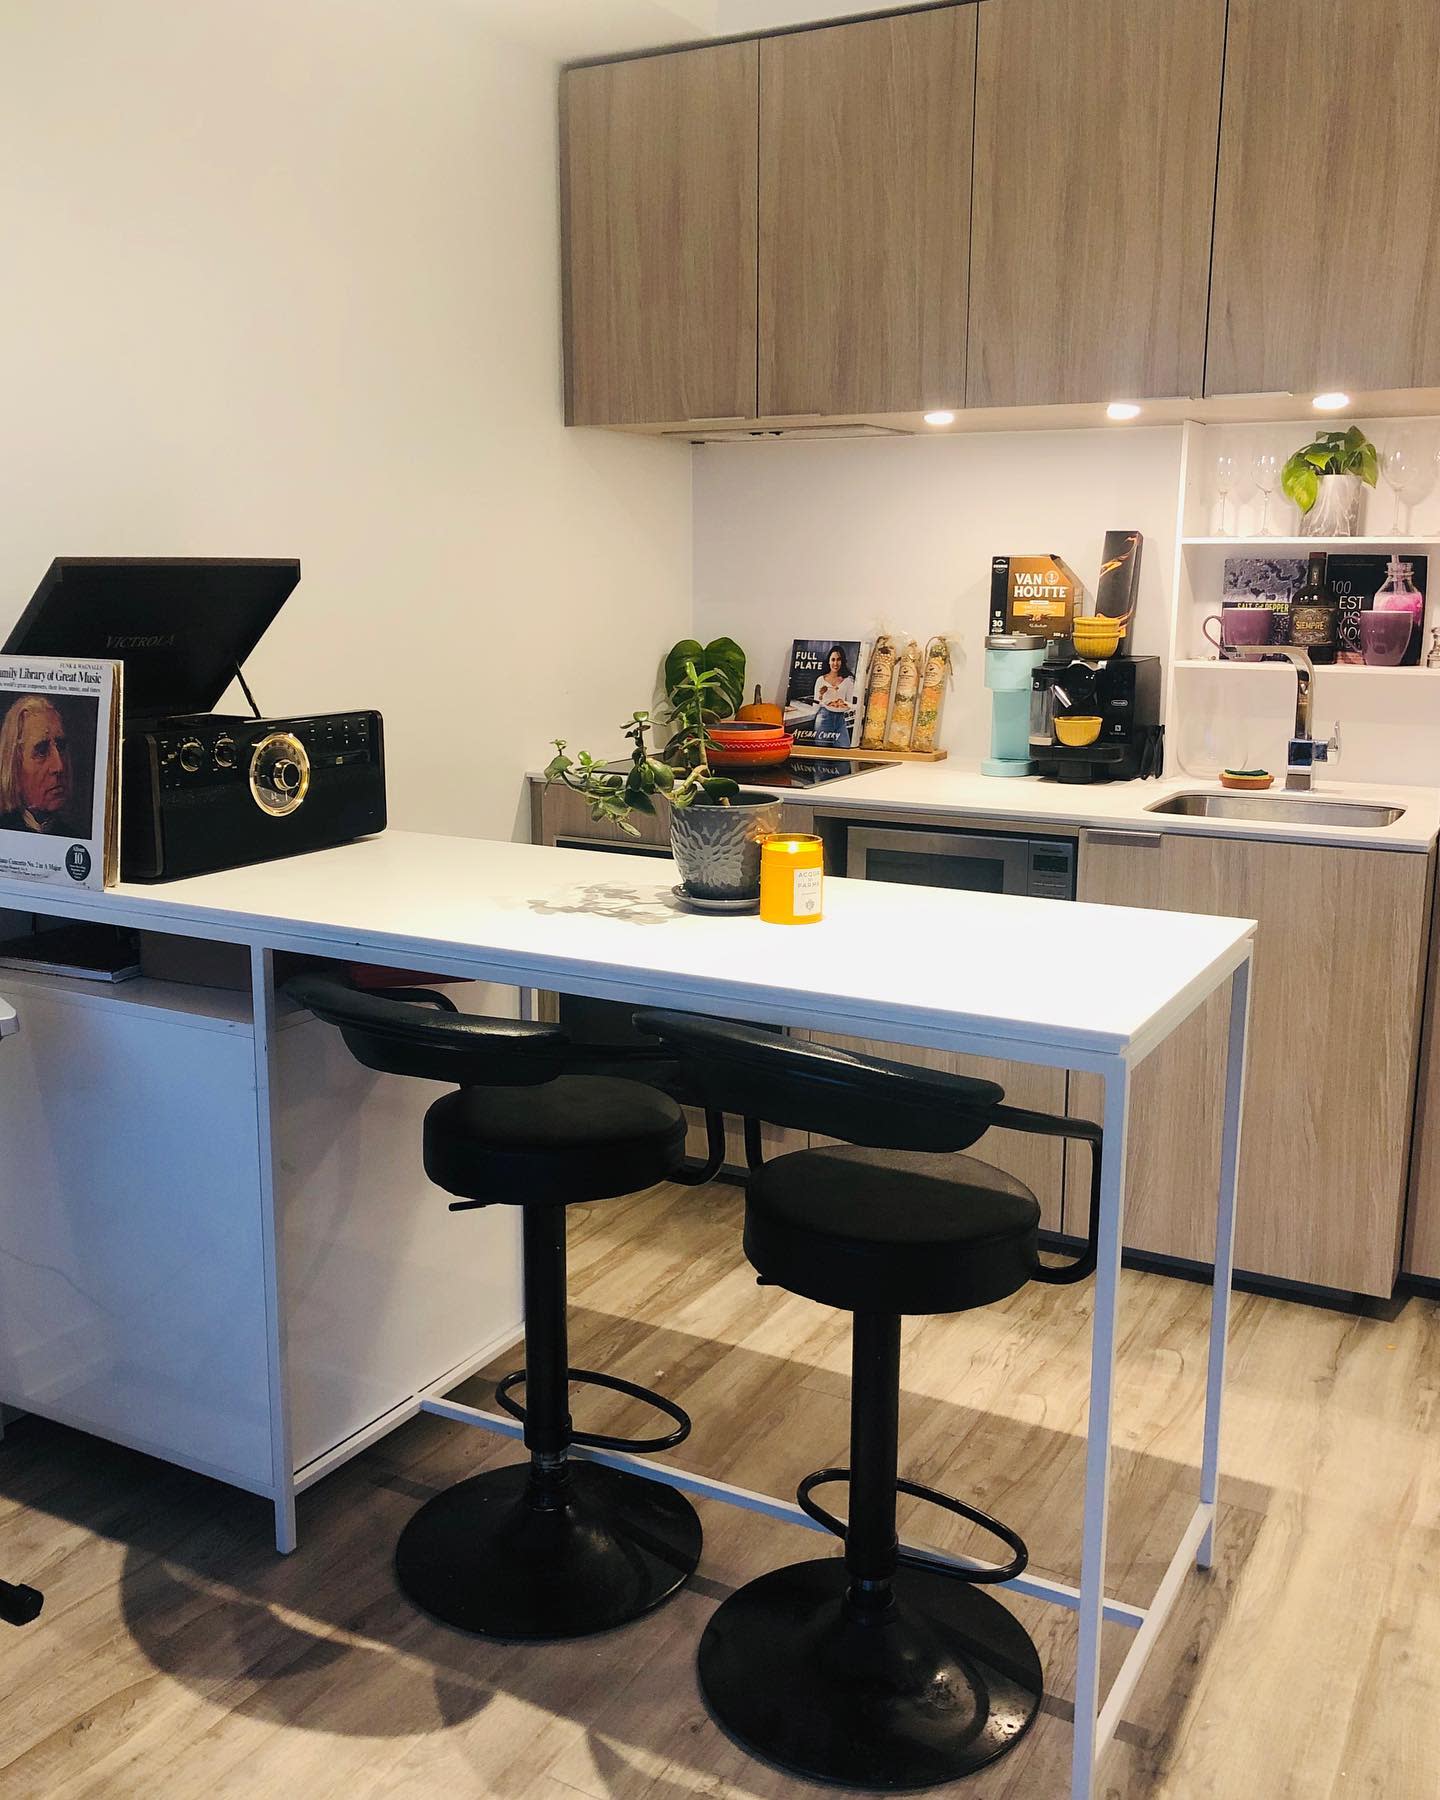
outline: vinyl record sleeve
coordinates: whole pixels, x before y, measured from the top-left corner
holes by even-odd
[[[0,878],[55,886],[101,888],[118,879],[122,666],[118,662],[35,656],[0,656]]]

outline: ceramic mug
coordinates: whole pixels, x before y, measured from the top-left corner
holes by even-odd
[[[1399,665],[1407,650],[1413,629],[1413,618],[1410,612],[1365,610],[1359,613],[1359,631],[1365,664],[1371,666],[1394,666]]]
[[[1268,606],[1225,601],[1220,614],[1208,616],[1203,622],[1202,631],[1209,642],[1217,647],[1250,647],[1270,645],[1273,640],[1274,611]],[[1211,635],[1211,625],[1219,626],[1219,636]]]

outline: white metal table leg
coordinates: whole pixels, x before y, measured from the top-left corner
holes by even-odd
[[[1239,1157],[1243,1106],[1251,963],[1248,956],[1232,975],[1225,1081],[1214,1280],[1211,1309],[1200,1496],[1202,1504],[1214,1507],[1218,1500],[1220,1438],[1233,1273]],[[1216,1519],[1213,1515],[1196,1554],[1199,1568],[1211,1568],[1215,1552]]]
[[[1105,1073],[1104,1142],[1091,1355],[1091,1379],[1088,1411],[1071,1792],[1073,1800],[1093,1800],[1099,1746],[1101,1636],[1104,1618],[1113,1389],[1122,1237],[1130,1073],[1123,1060],[1117,1060]]]
[[[267,1351],[276,1550],[284,1555],[294,1551],[297,1543],[294,1471],[290,1437],[282,1267],[283,1240],[274,1147],[276,1103],[273,1075],[276,1046],[276,1014],[273,953],[252,945],[251,964],[258,1141],[258,1165],[267,1326]]]

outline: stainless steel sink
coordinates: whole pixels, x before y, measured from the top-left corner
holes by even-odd
[[[1182,792],[1147,806],[1147,812],[1198,817],[1249,820],[1278,823],[1297,823],[1325,827],[1374,828],[1392,825],[1404,816],[1405,808],[1372,803],[1335,800],[1304,795],[1246,792]]]

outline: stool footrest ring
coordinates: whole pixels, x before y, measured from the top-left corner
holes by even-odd
[[[898,1477],[895,1482],[896,1492],[931,1503],[974,1523],[998,1537],[1012,1551],[1012,1561],[1000,1567],[971,1569],[938,1562],[918,1552],[900,1550],[900,1565],[928,1570],[965,1583],[979,1585],[1003,1583],[1017,1578],[1028,1566],[1028,1548],[1019,1534],[991,1515],[943,1492]],[[797,1503],[807,1515],[836,1536],[846,1537],[847,1524],[812,1500],[812,1490],[823,1485],[851,1480],[851,1471],[846,1468],[824,1468],[806,1477],[797,1487]]]
[[[572,1367],[567,1370],[568,1382],[605,1388],[650,1405],[675,1422],[675,1429],[668,1434],[649,1438],[630,1438],[572,1429],[569,1440],[579,1446],[642,1454],[666,1450],[681,1444],[691,1433],[692,1422],[688,1414],[678,1405],[646,1387],[605,1373]],[[511,1397],[511,1389],[526,1383],[527,1371],[523,1368],[506,1375],[497,1385],[494,1399],[509,1415],[524,1423],[527,1409]]]

